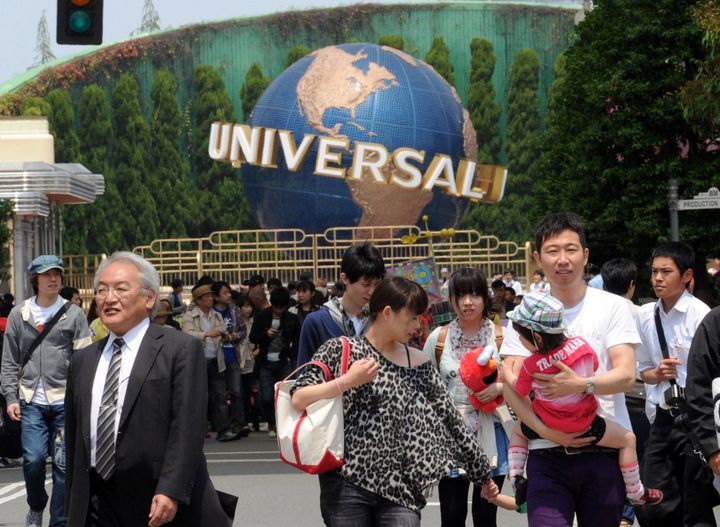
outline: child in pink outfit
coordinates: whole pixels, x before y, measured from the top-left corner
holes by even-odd
[[[549,427],[566,433],[576,433],[596,437],[592,444],[608,448],[619,449],[619,464],[625,484],[628,501],[635,506],[652,505],[662,502],[662,492],[656,489],[645,489],[640,480],[634,434],[612,421],[606,420],[597,415],[598,403],[593,393],[573,394],[551,398],[545,396],[540,390],[536,390],[533,373],[553,374],[561,372],[556,363],[563,363],[582,377],[591,378],[598,366],[597,355],[591,346],[581,337],[565,337],[564,332],[565,328],[562,322],[563,306],[560,301],[545,293],[532,293],[525,296],[521,304],[508,315],[523,345],[533,354],[524,360],[521,370],[515,379],[504,379],[519,395],[527,397],[534,390],[532,405],[535,414]],[[540,439],[535,432],[524,424],[516,425],[511,438],[509,452],[509,476],[516,491],[516,498],[519,506],[523,501],[527,482],[524,476],[528,450],[528,439]]]

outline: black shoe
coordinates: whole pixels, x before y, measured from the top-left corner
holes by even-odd
[[[235,440],[240,438],[240,434],[236,433],[231,430],[226,430],[226,431],[218,434],[216,438],[218,442],[226,442]]]
[[[527,488],[528,482],[526,478],[522,476],[518,476],[513,480],[513,485],[515,493],[515,502],[518,507],[522,506],[527,500]]]
[[[233,426],[232,430],[234,434],[235,433],[238,434],[239,438],[243,438],[248,436],[249,435],[251,430],[249,426],[247,425],[238,424],[238,425]]]

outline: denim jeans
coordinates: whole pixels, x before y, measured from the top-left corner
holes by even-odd
[[[243,397],[243,391],[240,364],[236,361],[226,362],[225,378],[230,404],[230,414],[231,428],[240,427],[246,425],[245,411]]]
[[[264,415],[268,423],[269,430],[275,430],[274,393],[274,387],[275,383],[281,381],[292,371],[290,362],[285,358],[275,362],[267,361],[263,362],[259,369],[259,381],[261,394],[261,401]]]
[[[374,493],[348,482],[336,471],[320,474],[320,489],[321,511],[326,524],[330,527],[421,527],[421,517],[420,513],[391,501]]]
[[[21,435],[23,450],[23,471],[26,485],[27,503],[32,510],[44,510],[48,501],[48,495],[45,489],[46,459],[49,454],[52,459],[52,473],[53,487],[50,505],[50,527],[64,526],[66,522],[64,510],[65,464],[64,422],[64,404],[43,405],[21,402]]]

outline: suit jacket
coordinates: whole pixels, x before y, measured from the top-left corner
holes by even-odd
[[[117,436],[114,478],[121,503],[122,523],[128,527],[147,525],[153,495],[160,493],[178,500],[178,512],[171,526],[231,526],[230,521],[222,509],[215,490],[209,478],[203,448],[206,426],[207,388],[205,361],[201,341],[173,329],[150,324],[141,344],[129,379]],[[106,338],[73,355],[70,366],[65,403],[66,463],[66,482],[65,501],[68,527],[84,527],[90,495],[90,412],[94,377],[101,354],[107,342]]]

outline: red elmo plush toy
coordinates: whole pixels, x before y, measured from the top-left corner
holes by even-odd
[[[497,407],[503,403],[503,399],[502,394],[492,401],[485,403],[480,402],[474,393],[479,393],[498,380],[498,364],[492,357],[492,348],[485,349],[481,347],[477,347],[470,351],[461,358],[459,370],[460,376],[464,384],[468,387],[470,392],[469,397],[470,403],[475,409],[487,412],[493,412]]]

